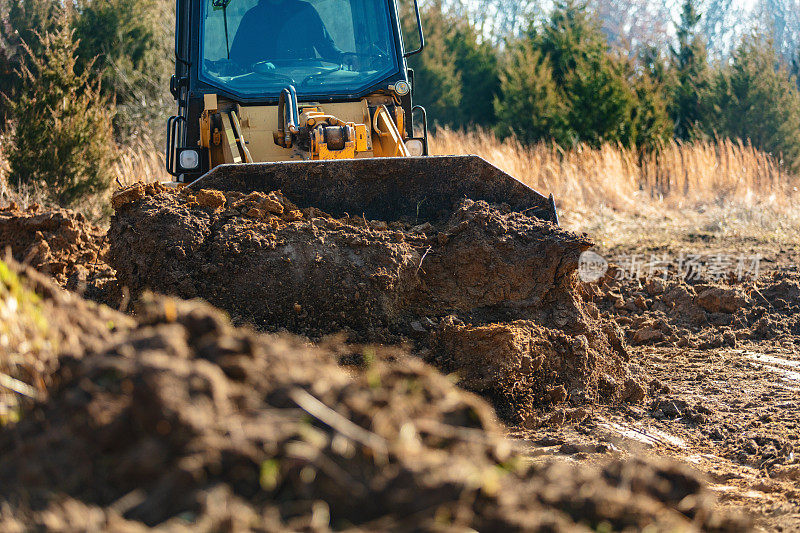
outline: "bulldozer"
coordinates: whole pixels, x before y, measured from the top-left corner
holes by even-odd
[[[464,198],[508,205],[512,209],[558,225],[555,200],[538,192],[476,156],[429,156],[428,117],[424,107],[414,104],[414,73],[407,60],[426,49],[419,4],[414,0],[412,19],[417,22],[413,49],[406,49],[397,0],[176,0],[175,72],[169,87],[177,103],[177,114],[167,121],[166,167],[177,183],[191,188],[246,192],[280,190],[299,207],[314,206],[333,215],[352,213],[387,221],[413,216],[415,220],[432,219]]]

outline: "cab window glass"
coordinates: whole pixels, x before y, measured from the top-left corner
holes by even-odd
[[[201,46],[201,77],[206,81],[240,94],[274,96],[289,84],[294,84],[300,94],[347,94],[360,91],[398,69],[393,30],[388,2],[384,0],[204,0]]]

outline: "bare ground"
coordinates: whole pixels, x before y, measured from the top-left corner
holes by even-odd
[[[556,416],[556,421],[533,428],[514,428],[510,433],[530,444],[532,454],[542,458],[557,456],[572,461],[595,463],[617,456],[669,456],[692,466],[705,475],[710,488],[718,495],[720,509],[746,509],[755,519],[754,528],[765,531],[794,531],[800,529],[798,440],[800,436],[800,369],[798,315],[800,311],[799,248],[791,228],[797,226],[781,214],[728,213],[712,210],[707,213],[670,214],[650,217],[617,216],[596,226],[594,235],[601,245],[596,248],[604,257],[625,261],[635,254],[646,263],[650,257],[669,258],[674,266],[680,256],[761,256],[759,278],[731,276],[710,283],[707,271],[697,280],[683,280],[673,265],[666,278],[651,275],[645,266],[641,279],[605,280],[586,289],[601,312],[624,329],[631,357],[651,378],[645,403],[619,408],[598,405],[588,414]]]

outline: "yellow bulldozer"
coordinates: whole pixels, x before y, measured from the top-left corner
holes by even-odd
[[[423,51],[425,45],[419,7],[414,1],[419,46],[406,51],[397,0],[176,0],[176,69],[170,88],[179,110],[167,123],[167,171],[187,187],[247,192],[280,190],[298,206],[314,206],[335,215],[350,213],[388,221],[412,215],[416,220],[433,218],[463,198],[508,204],[512,209],[558,224],[554,199],[540,194],[476,156],[428,156],[427,112],[414,103],[414,73],[407,65],[408,58]]]

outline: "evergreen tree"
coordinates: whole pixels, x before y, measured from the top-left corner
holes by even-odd
[[[460,78],[462,98],[458,112],[451,122],[454,127],[466,127],[472,125],[488,127],[496,122],[494,103],[500,89],[499,67],[496,51],[489,42],[480,42],[475,28],[464,18],[452,25],[452,29],[447,39],[447,46],[454,59],[456,72]]]
[[[636,93],[637,101],[634,118],[636,135],[636,145],[641,148],[652,149],[673,137],[674,125],[669,114],[669,104],[670,100],[669,87],[672,87],[672,72],[668,67],[659,49],[651,45],[646,45],[641,48],[637,55],[637,59],[633,66],[630,79]]]
[[[636,101],[636,97],[622,73],[620,63],[608,55],[593,55],[577,58],[575,69],[566,73],[564,88],[569,104],[569,124],[579,140],[597,146],[605,142],[619,142],[628,146],[634,144],[636,135],[632,121]]]
[[[74,26],[79,45],[77,51],[77,66],[79,73],[90,69],[99,72],[102,80],[101,88],[105,97],[115,99],[117,110],[115,124],[117,132],[123,136],[139,134],[148,124],[156,119],[161,119],[168,100],[168,86],[172,65],[169,59],[172,33],[170,17],[163,17],[164,3],[157,0],[78,0]],[[158,120],[159,130],[164,125]]]
[[[41,45],[38,38],[38,34],[46,33],[54,30],[59,24],[59,18],[62,14],[61,3],[57,0],[8,0],[7,24],[0,25],[0,34],[9,48],[4,50],[5,54],[16,57],[19,62],[24,59],[26,55],[21,47],[23,43],[27,44],[35,54],[41,52]]]
[[[585,6],[570,2],[558,4],[543,27],[531,27],[523,39],[528,42],[506,66],[503,79],[502,100],[497,107],[501,122],[499,132],[513,131],[523,139],[537,139],[542,137],[542,124],[555,124],[548,136],[562,144],[585,142],[596,145],[606,142],[619,142],[629,145],[635,141],[636,135],[632,119],[635,114],[636,96],[625,75],[626,63],[612,54],[597,21],[591,18]],[[540,79],[549,71],[556,90],[542,89],[549,95],[561,101],[555,108],[550,102],[532,108],[546,110],[546,115],[531,123],[532,132],[520,135],[519,130],[528,126],[524,124],[509,124],[515,118],[507,109],[531,108],[526,95],[519,88],[523,76],[534,74]],[[526,57],[535,62],[528,66],[519,57]],[[515,120],[531,121],[527,113],[524,118]],[[546,59],[547,70],[539,65]],[[554,122],[554,116],[563,117]]]
[[[706,46],[698,28],[701,18],[695,7],[694,0],[685,0],[681,14],[680,22],[677,28],[677,48],[672,47],[672,64],[674,72],[674,83],[672,91],[671,113],[675,126],[675,137],[684,140],[692,138],[698,128],[703,126],[708,112],[708,100],[710,88],[711,74],[707,59]]]
[[[455,60],[448,45],[449,22],[444,13],[440,0],[436,0],[423,11],[423,25],[425,32],[426,46],[423,52],[412,57],[409,61],[409,66],[414,69],[415,77],[414,97],[416,102],[426,108],[432,127],[437,123],[448,124],[459,116],[462,99],[462,81],[457,69]],[[414,35],[416,28],[416,20],[407,3],[404,16],[406,35]],[[412,42],[417,41],[406,39]]]
[[[637,98],[632,119],[636,146],[647,151],[655,148],[672,138],[674,126],[668,112],[668,96],[664,85],[649,73],[646,72],[632,80]]]
[[[671,84],[672,73],[667,62],[663,56],[661,50],[652,44],[641,46],[636,55],[638,68],[653,81],[661,85],[667,86]]]
[[[411,58],[409,64],[414,69],[416,82],[415,101],[427,108],[432,123],[461,128],[473,125],[490,126],[495,122],[493,100],[498,93],[500,85],[496,50],[491,44],[480,39],[478,33],[465,16],[447,11],[439,0],[429,3],[422,13],[427,45],[423,53]],[[413,16],[410,2],[404,2],[404,31],[409,37],[416,31],[416,20]],[[408,39],[414,44],[416,39]]]
[[[0,67],[0,93],[14,99],[19,89],[22,80],[16,74],[25,63],[27,56],[24,47],[26,43],[34,54],[41,53],[41,47],[37,33],[46,33],[56,28],[59,9],[59,4],[57,0],[7,0],[7,7],[6,20],[0,22]],[[5,99],[0,98],[0,130],[2,130],[8,111]]]
[[[90,72],[76,74],[76,43],[65,12],[57,18],[55,31],[37,37],[30,46],[24,45],[28,57],[19,72],[21,83],[19,95],[13,100],[7,99],[12,123],[7,156],[10,169],[9,181],[39,187],[52,200],[66,206],[72,206],[85,197],[106,190],[111,184],[112,145],[111,114],[96,85],[90,81]]]
[[[574,134],[568,127],[568,109],[563,94],[555,82],[553,72],[548,58],[544,57],[540,50],[535,50],[531,41],[526,40],[519,43],[511,49],[501,73],[501,91],[494,104],[497,116],[496,132],[503,138],[513,134],[522,141],[529,144],[546,140],[552,140],[565,145],[574,143]]]
[[[579,62],[606,55],[609,49],[606,39],[597,20],[591,17],[585,5],[579,4],[572,0],[557,2],[548,19],[541,28],[531,23],[526,35],[543,54],[549,58],[556,83],[562,86],[566,83],[567,77],[579,67]]]
[[[757,148],[781,158],[796,170],[800,169],[800,92],[786,68],[781,64],[772,44],[756,37],[751,37],[744,40],[736,51],[731,65],[721,70],[717,76],[713,98],[716,133],[730,138],[748,140]]]

